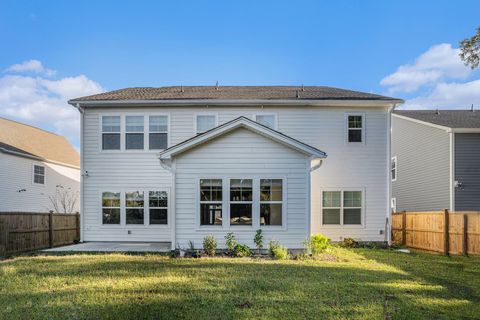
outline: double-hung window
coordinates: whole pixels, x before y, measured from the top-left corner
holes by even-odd
[[[149,116],[149,150],[157,150],[166,149],[168,145],[168,116],[158,116]]]
[[[252,225],[252,216],[253,194],[253,179],[230,179],[230,225]]]
[[[167,192],[163,191],[149,191],[149,225],[158,224],[168,224],[168,201]]]
[[[364,138],[363,122],[363,116],[361,115],[348,115],[347,125],[348,129],[348,142],[363,142]]]
[[[144,150],[144,116],[126,116],[125,119],[126,123],[125,132],[125,150]]]
[[[392,181],[396,181],[397,179],[397,157],[392,157],[391,162],[391,179]]]
[[[121,204],[120,196],[120,192],[102,192],[102,224],[120,224],[120,207],[121,209],[120,202]]]
[[[275,130],[276,128],[276,116],[273,114],[259,114],[255,116],[255,121],[263,125]]]
[[[283,203],[282,205],[283,193],[283,179],[260,179],[260,225],[273,226],[282,226],[282,211]]]
[[[323,191],[322,198],[322,220],[324,225],[360,225],[362,222],[362,191]]]
[[[222,210],[222,179],[200,179],[200,225],[222,225]]]
[[[135,191],[133,192],[125,192],[125,204],[126,220],[126,224],[144,224],[144,191]]]
[[[35,184],[39,184],[44,185],[45,183],[45,167],[43,166],[38,165],[34,165],[33,172],[33,183]]]
[[[102,116],[102,150],[120,150],[120,137],[121,133],[120,124],[120,116]]]
[[[216,127],[217,125],[217,119],[215,115],[197,115],[196,120],[196,133],[197,135],[203,133]]]

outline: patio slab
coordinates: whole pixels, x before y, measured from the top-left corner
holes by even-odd
[[[171,249],[171,243],[160,243],[138,242],[87,242],[60,247],[45,249],[41,251],[45,252],[147,252],[158,253],[169,252]]]

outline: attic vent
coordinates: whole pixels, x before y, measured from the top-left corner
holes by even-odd
[[[299,98],[300,98],[300,95],[298,89],[296,92],[296,97]]]

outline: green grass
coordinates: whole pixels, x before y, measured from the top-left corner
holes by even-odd
[[[140,256],[113,254],[20,257],[0,262],[0,319],[143,319],[148,318],[185,319],[278,319],[282,318],[307,319],[480,319],[480,258],[448,257],[417,253],[405,254],[387,250],[361,249],[336,249],[337,261],[282,261],[220,258],[176,259],[154,255]]]

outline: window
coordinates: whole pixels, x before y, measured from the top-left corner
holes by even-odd
[[[391,162],[391,177],[392,181],[396,181],[397,179],[397,157],[392,157]]]
[[[230,225],[252,225],[252,211],[253,179],[230,179]]]
[[[391,209],[392,213],[398,212],[397,211],[396,198],[394,197],[392,197],[391,200]]]
[[[283,179],[260,179],[260,225],[265,225],[282,226],[282,209],[283,187]]]
[[[102,116],[102,150],[120,150],[120,116]]]
[[[362,205],[362,191],[324,191],[322,195],[323,200],[322,201],[323,208],[322,209],[322,219],[324,225],[361,225]]]
[[[163,191],[149,191],[149,224],[167,224],[168,220],[168,203],[167,192]]]
[[[256,115],[256,122],[257,122],[272,129],[276,129],[276,117],[274,114],[268,115],[258,114],[260,115]]]
[[[126,192],[125,195],[126,220],[126,224],[144,224],[144,193],[140,191],[136,191],[132,192]]]
[[[43,166],[38,165],[34,165],[33,171],[33,180],[34,184],[40,184],[44,185],[45,183],[45,167]]]
[[[214,115],[197,115],[196,122],[196,128],[197,134],[200,134],[205,132],[216,127],[216,116]]]
[[[222,225],[222,179],[200,179],[200,225]]]
[[[166,149],[168,144],[168,116],[149,116],[149,150],[155,150]]]
[[[102,224],[120,224],[120,192],[102,192]]]
[[[348,115],[348,142],[363,142],[363,116],[361,115]]]
[[[126,130],[125,128],[126,135],[125,144],[125,149],[130,150],[144,150],[144,116],[126,116]]]

